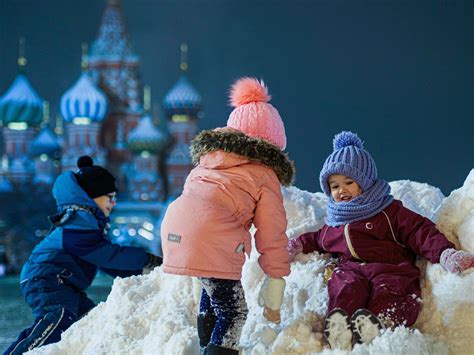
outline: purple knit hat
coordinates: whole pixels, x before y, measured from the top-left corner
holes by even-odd
[[[326,195],[330,196],[330,191],[328,183],[328,179],[331,175],[338,174],[347,176],[355,180],[361,188],[363,192],[367,191],[377,180],[377,170],[375,162],[369,153],[363,147],[363,142],[355,133],[344,131],[335,136],[333,142],[334,151],[327,158],[320,173],[320,184],[323,191]]]

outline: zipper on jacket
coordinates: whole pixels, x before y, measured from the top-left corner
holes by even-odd
[[[399,242],[395,235],[394,231],[392,227],[392,225],[390,221],[389,217],[385,211],[382,211],[382,212],[385,216],[388,222],[393,239],[398,245],[404,248],[405,248],[405,245]]]
[[[348,247],[351,254],[354,258],[362,261],[365,262],[363,259],[358,256],[354,249],[350,238],[349,231],[349,224],[346,224],[344,227],[344,234],[346,241]]]

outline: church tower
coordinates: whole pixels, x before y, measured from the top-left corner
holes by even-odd
[[[125,186],[122,165],[130,160],[130,153],[126,146],[127,139],[131,130],[135,128],[143,114],[143,106],[141,100],[141,85],[139,77],[139,57],[134,53],[126,31],[121,8],[119,0],[108,0],[101,22],[98,36],[92,45],[89,55],[88,71],[92,80],[107,96],[109,104],[108,114],[102,125],[100,136],[101,145],[107,147],[107,166],[118,179],[120,185]]]
[[[62,159],[62,170],[77,170],[76,162],[78,157],[82,155],[87,155],[91,156],[97,165],[104,166],[106,161],[106,152],[99,142],[99,137],[102,124],[106,116],[108,106],[107,99],[104,93],[94,85],[87,72],[87,58],[85,54],[85,48],[83,45],[82,72],[80,77],[74,85],[62,95],[60,105],[60,111],[65,123],[65,141]]]
[[[4,167],[11,182],[21,188],[26,187],[32,180],[34,173],[34,164],[28,156],[30,145],[35,135],[42,120],[43,108],[43,101],[32,87],[24,72],[27,62],[24,52],[24,39],[20,38],[20,53],[18,61],[20,72],[10,87],[0,100],[0,120],[3,126],[4,151],[5,157],[2,161],[5,161]]]
[[[201,97],[188,80],[185,74],[188,68],[187,57],[188,48],[186,44],[181,44],[181,61],[180,66],[181,72],[181,76],[177,83],[172,87],[165,97],[163,105],[168,122],[168,129],[172,139],[172,147],[169,153],[166,161],[169,191],[169,196],[176,196],[181,193],[186,178],[193,167],[189,152],[189,146],[191,141],[197,133],[198,127],[198,119],[202,114],[202,101]]]

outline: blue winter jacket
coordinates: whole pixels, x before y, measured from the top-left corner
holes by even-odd
[[[141,273],[144,266],[148,261],[148,255],[142,248],[123,246],[112,243],[105,238],[104,231],[108,220],[92,199],[79,187],[73,172],[65,172],[58,177],[53,188],[53,195],[56,200],[59,212],[70,211],[63,215],[62,222],[40,243],[36,246],[21,272],[21,290],[27,302],[33,309],[34,316],[41,316],[52,309],[64,307],[80,317],[82,303],[91,303],[82,291],[90,286],[99,268],[111,275],[125,277]],[[78,210],[70,210],[72,205],[75,209],[79,206]]]

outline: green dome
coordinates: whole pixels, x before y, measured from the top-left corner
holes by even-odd
[[[24,122],[31,126],[37,125],[41,123],[43,114],[43,101],[32,87],[27,78],[23,74],[19,74],[5,94],[0,100],[0,120],[6,125],[13,122]]]
[[[164,134],[158,129],[154,125],[150,116],[146,115],[140,121],[136,127],[129,133],[127,143],[130,150],[135,153],[140,153],[144,151],[147,151],[154,154],[158,153],[165,147],[166,143],[166,138]]]

